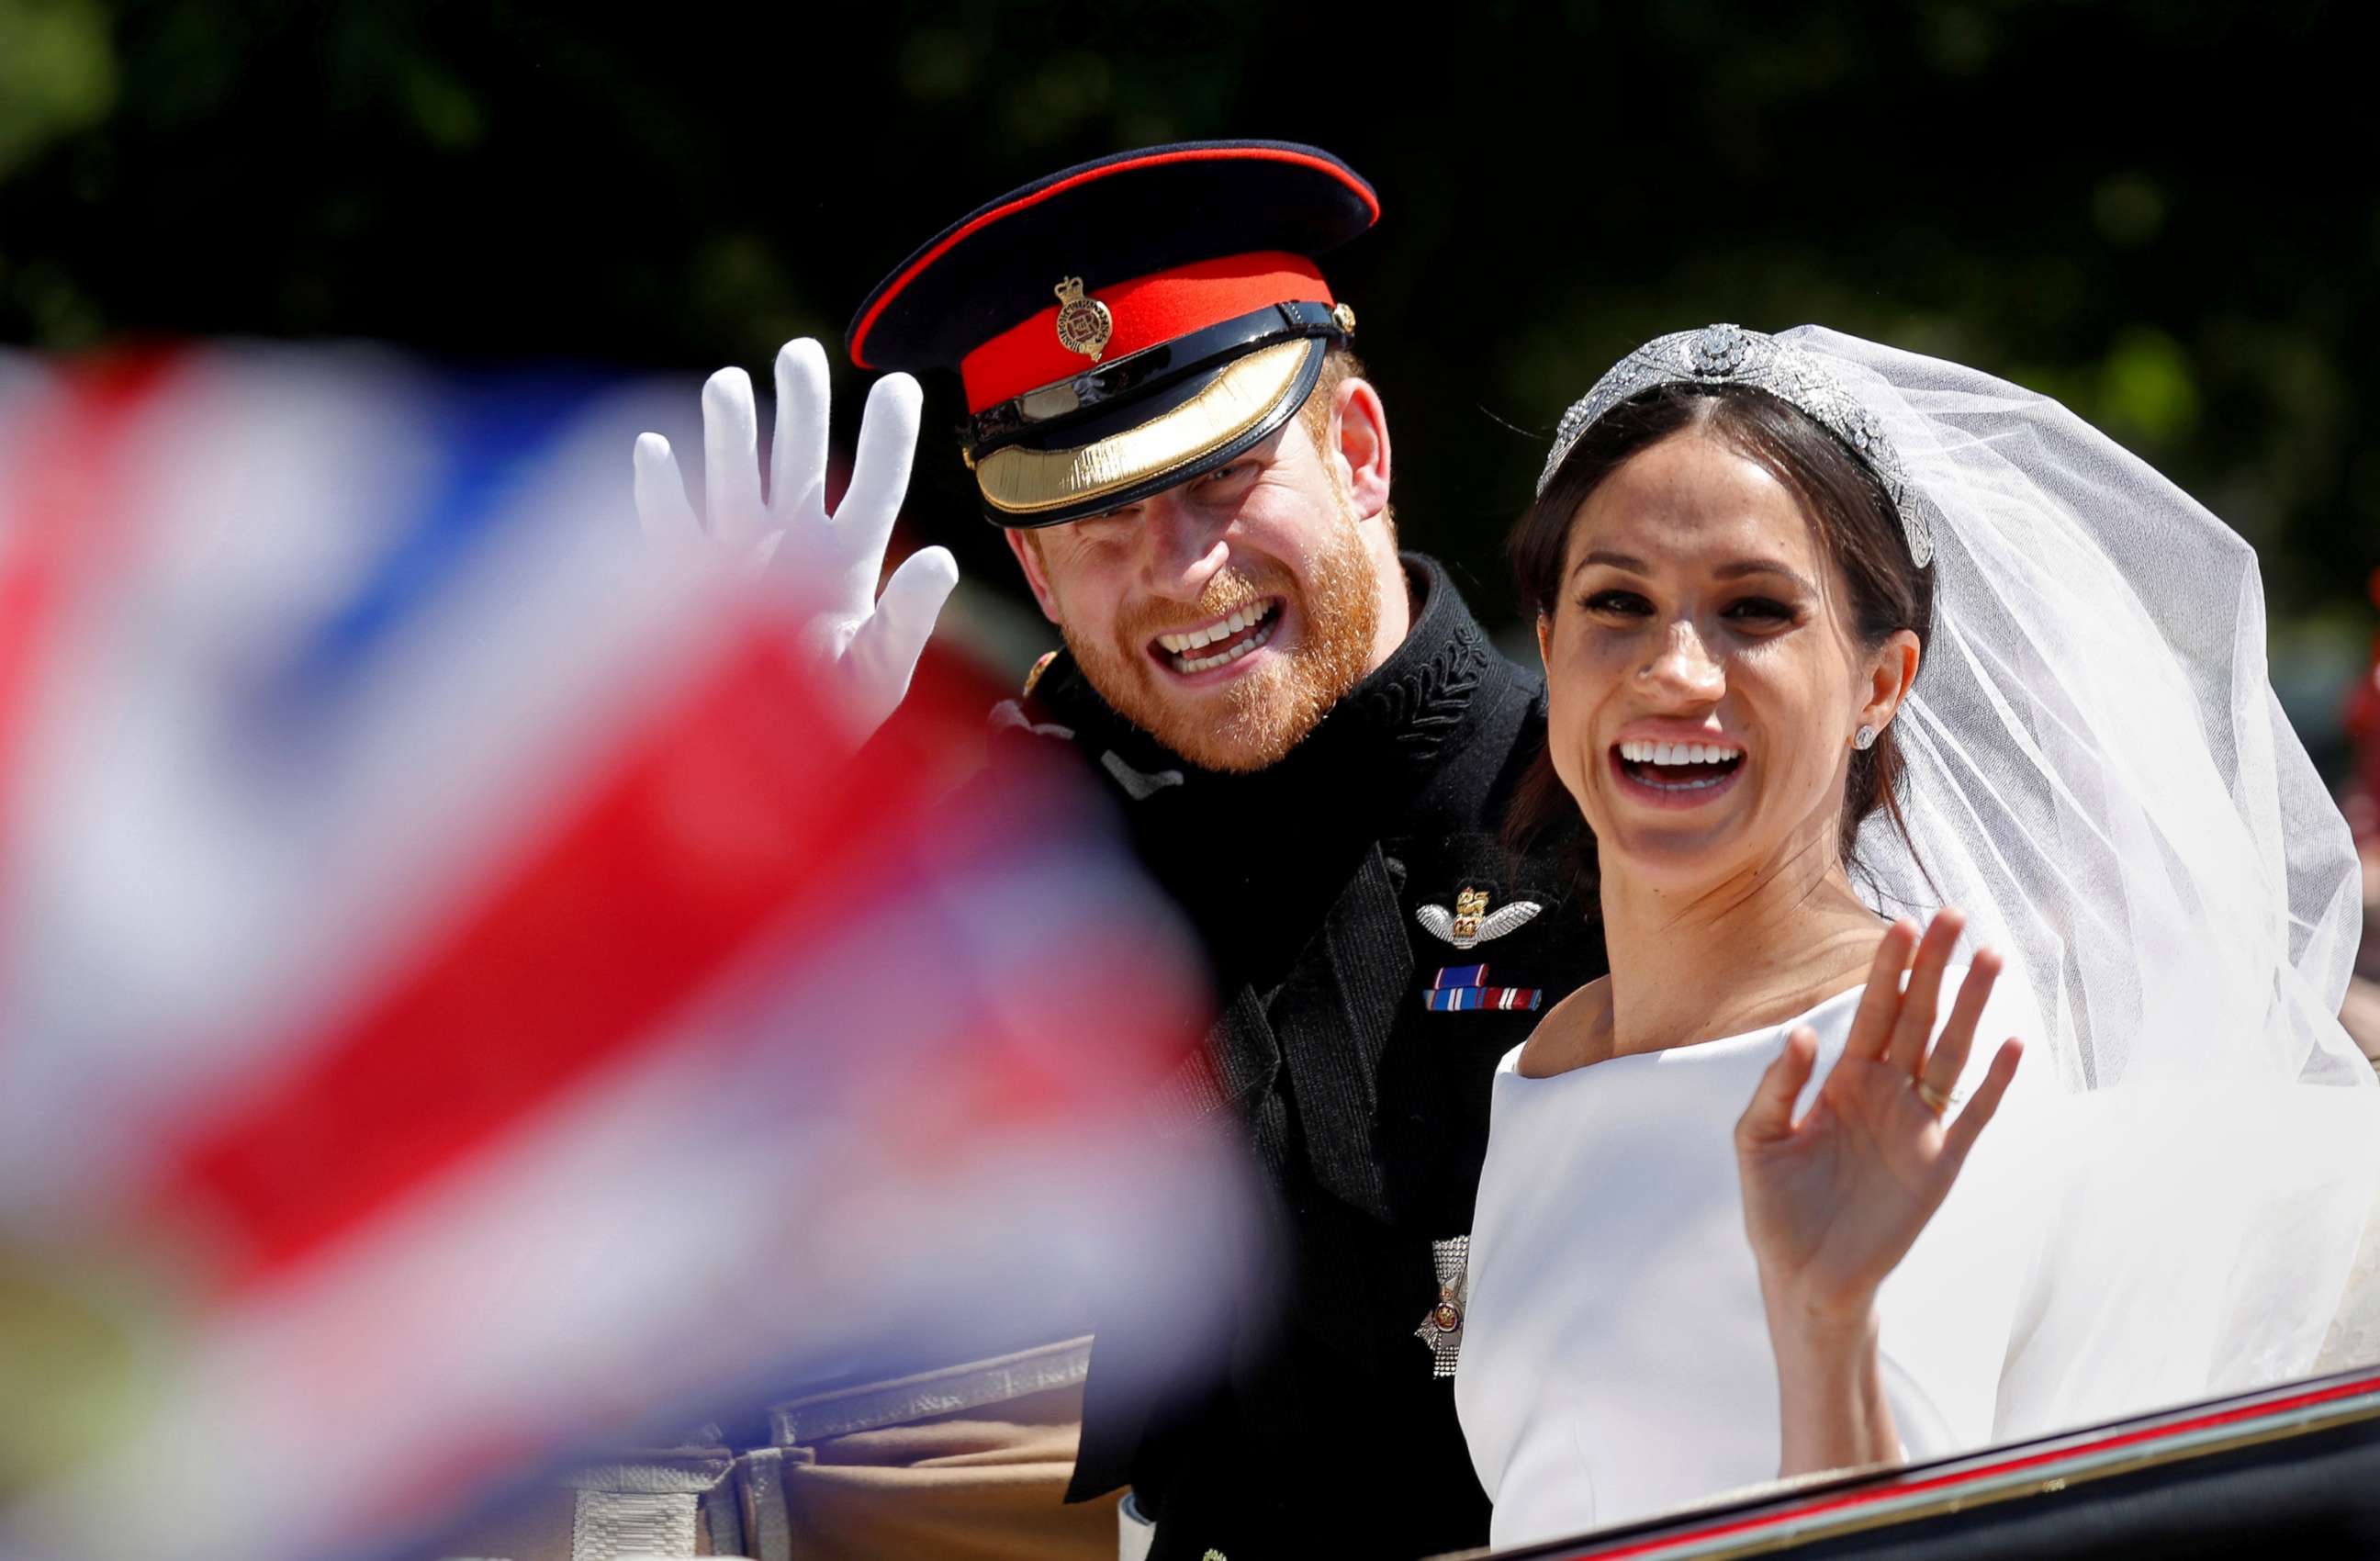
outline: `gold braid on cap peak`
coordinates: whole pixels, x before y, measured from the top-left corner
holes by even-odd
[[[986,502],[1006,514],[1028,515],[1123,491],[1189,463],[1253,429],[1274,411],[1297,381],[1312,340],[1301,337],[1269,345],[1232,361],[1189,400],[1147,422],[1076,449],[1038,451],[1010,445],[978,457],[975,476]]]

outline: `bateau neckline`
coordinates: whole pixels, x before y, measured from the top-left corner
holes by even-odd
[[[1552,1075],[1534,1076],[1519,1072],[1518,1062],[1526,1042],[1508,1052],[1498,1067],[1499,1079],[1509,1077],[1532,1085],[1553,1083],[1570,1078],[1593,1074],[1624,1064],[1658,1065],[1664,1059],[1676,1059],[1694,1054],[1709,1054],[1774,1035],[1793,1024],[1808,1022],[1815,1016],[1848,1000],[1855,1001],[1868,985],[1864,981],[1824,998],[1791,1018],[1754,1029],[1649,1051],[1619,1055],[1564,1070]]]

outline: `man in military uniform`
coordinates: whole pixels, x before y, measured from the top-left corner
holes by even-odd
[[[1542,681],[1496,651],[1440,567],[1396,546],[1389,422],[1350,345],[1356,321],[1315,261],[1378,220],[1372,188],[1328,152],[1279,142],[1160,146],[1065,170],[994,200],[930,239],[873,291],[851,324],[848,349],[862,369],[959,371],[970,413],[961,441],[988,519],[1003,527],[1033,594],[1065,642],[993,718],[1002,745],[1069,744],[1116,798],[1142,861],[1187,914],[1211,958],[1220,1018],[1159,1110],[1183,1122],[1230,1113],[1248,1140],[1273,1197],[1276,1275],[1213,1274],[1214,1304],[1237,1313],[1233,1348],[1202,1360],[1104,1318],[1092,1349],[1073,1498],[1133,1485],[1160,1557],[1287,1554],[1416,1555],[1485,1543],[1488,1508],[1459,1434],[1448,1379],[1460,1337],[1463,1252],[1499,1057],[1525,1039],[1538,1011],[1603,969],[1600,945],[1570,891],[1559,839],[1515,856],[1499,840],[1508,803],[1543,745]],[[887,640],[915,641],[919,588],[896,577],[880,608],[913,620]]]

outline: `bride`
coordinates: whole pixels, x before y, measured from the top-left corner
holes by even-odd
[[[1599,907],[1614,974],[1573,993],[1500,1065],[1471,1244],[1456,1404],[1501,1546],[1609,1526],[1778,1476],[1932,1456],[2303,1373],[2335,1306],[2380,1167],[2380,1091],[2336,1022],[2361,912],[2348,834],[2268,692],[2253,553],[2181,493],[2055,404],[1972,371],[1811,328],[1777,337],[1716,325],[1656,340],[1621,361],[1568,415],[1512,551],[1548,671],[1548,749],[1515,812],[1521,834],[1575,806],[1592,836],[1576,868]]]

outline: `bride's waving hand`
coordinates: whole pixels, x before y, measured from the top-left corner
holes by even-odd
[[[1898,921],[1883,936],[1841,1056],[1798,1123],[1791,1113],[1815,1068],[1818,1038],[1806,1025],[1793,1030],[1737,1125],[1735,1142],[1746,1226],[1773,1324],[1792,1318],[1836,1328],[1864,1323],[1880,1286],[1941,1204],[2015,1073],[2022,1045],[2013,1036],[2001,1045],[1985,1082],[1954,1115],[1949,1109],[2001,962],[1988,950],[1977,954],[1937,1035],[1935,1024],[1949,955],[1963,924],[1956,912],[1936,915],[1921,945],[1913,925]]]
[[[1744,1216],[1779,1373],[1782,1475],[1887,1461],[1903,1454],[1883,1386],[1876,1311],[1879,1289],[1939,1207],[2015,1074],[2022,1048],[2014,1036],[2001,1044],[1982,1083],[1953,1116],[1949,1108],[2001,962],[1989,950],[1978,952],[1937,1035],[1936,1019],[1949,956],[1963,924],[1955,911],[1937,914],[1921,945],[1910,922],[1897,921],[1882,938],[1841,1055],[1798,1122],[1792,1111],[1814,1070],[1818,1038],[1806,1025],[1792,1030],[1736,1127],[1735,1144]]]

